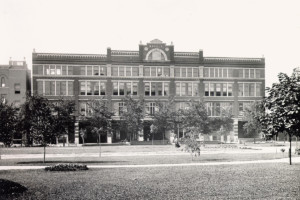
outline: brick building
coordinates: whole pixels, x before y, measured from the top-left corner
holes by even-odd
[[[25,102],[26,98],[26,92],[31,90],[30,89],[30,71],[27,69],[27,65],[25,61],[9,61],[9,65],[0,65],[0,96],[1,100],[6,102],[10,104],[12,103],[17,107],[18,107]]]
[[[209,140],[237,141],[238,135],[238,124],[245,106],[253,101],[263,99],[265,83],[265,58],[242,58],[220,57],[204,57],[202,50],[195,52],[175,52],[173,44],[168,45],[156,39],[146,44],[140,44],[137,51],[114,50],[107,48],[107,54],[76,54],[42,53],[33,52],[32,56],[33,62],[33,91],[46,96],[53,101],[61,96],[75,99],[77,111],[76,116],[85,115],[89,112],[86,102],[91,99],[105,98],[109,103],[109,108],[117,115],[113,118],[118,121],[118,114],[123,105],[122,100],[126,95],[130,95],[134,98],[144,99],[145,103],[144,109],[146,116],[150,116],[155,110],[155,101],[168,101],[169,97],[174,97],[176,104],[176,109],[184,108],[189,100],[202,100],[206,103],[208,114],[212,116],[220,116],[220,108],[225,107],[231,110],[234,116],[234,130],[226,136],[220,137],[216,135],[209,136]],[[116,128],[112,134],[107,135],[107,142],[115,142],[124,139],[124,133]],[[78,123],[76,123],[74,142],[79,143]],[[138,140],[146,140],[150,127],[144,127],[144,136]],[[179,130],[181,136],[185,130]]]

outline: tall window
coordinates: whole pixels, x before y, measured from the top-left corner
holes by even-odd
[[[175,67],[175,77],[199,77],[199,69],[195,67]]]
[[[231,83],[205,83],[205,96],[232,96],[232,88],[233,84]]]
[[[106,82],[94,81],[80,81],[80,95],[91,95],[96,96],[101,95],[105,95]]]
[[[208,116],[221,116],[222,113],[232,113],[232,111],[233,103],[229,102],[207,102],[206,105]]]
[[[241,97],[256,96],[261,96],[261,83],[238,83],[239,91],[238,95]]]
[[[113,82],[113,95],[115,96],[134,95],[138,95],[138,83],[136,82],[123,82],[119,81],[121,82]]]
[[[168,96],[169,94],[169,83],[167,82],[146,82],[144,83],[145,91],[145,96]]]
[[[37,81],[37,91],[39,95],[43,95],[43,81]]]
[[[5,78],[3,77],[1,77],[1,87],[5,87],[6,85]]]
[[[198,83],[196,82],[177,82],[176,85],[176,95],[179,96],[197,96],[199,95],[198,88]]]
[[[57,80],[38,80],[37,83],[37,90],[38,94],[43,95],[62,96],[72,96],[74,88],[73,87],[73,81]]]
[[[146,105],[145,109],[145,113],[149,115],[154,115],[156,110],[157,111],[158,111],[158,107],[157,107],[156,103],[152,102],[147,102]]]
[[[125,76],[127,77],[134,76],[138,76],[139,74],[139,68],[135,66],[112,66],[112,76],[123,76],[121,77]]]

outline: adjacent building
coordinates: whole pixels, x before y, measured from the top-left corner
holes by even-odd
[[[92,99],[106,99],[110,110],[115,112],[114,120],[119,120],[118,116],[124,105],[122,100],[127,94],[136,99],[144,99],[145,120],[151,120],[151,115],[156,111],[156,101],[167,102],[170,97],[174,97],[176,104],[176,109],[185,108],[190,100],[201,100],[205,102],[209,116],[221,116],[221,107],[231,111],[234,117],[234,129],[226,136],[210,135],[209,140],[221,140],[225,142],[237,142],[239,122],[242,118],[244,108],[251,102],[262,99],[265,85],[265,58],[204,57],[203,51],[189,52],[176,51],[173,44],[167,44],[157,39],[145,44],[139,44],[138,50],[129,51],[125,50],[114,50],[108,47],[106,54],[39,53],[33,51],[32,58],[32,91],[45,96],[49,99],[54,101],[61,97],[74,99],[76,103],[76,116],[85,115],[89,113],[87,102]],[[117,142],[125,138],[126,134],[116,126],[113,133],[106,136],[106,142]],[[139,138],[140,141],[148,139],[150,128],[146,125]],[[71,142],[79,143],[78,121],[75,125],[74,137],[70,137]],[[184,130],[178,129],[180,136],[184,135]],[[173,134],[169,132],[168,137]]]
[[[27,67],[26,61],[9,61],[9,65],[0,65],[0,97],[2,101],[10,104],[14,104],[17,108],[18,107],[25,102],[26,98],[26,92],[30,90],[31,86],[30,85],[30,72]]]

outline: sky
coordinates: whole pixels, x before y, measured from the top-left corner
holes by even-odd
[[[196,52],[202,49],[206,57],[251,57],[258,58],[265,57],[266,65],[266,86],[270,87],[273,83],[278,81],[277,76],[280,72],[291,74],[294,68],[300,67],[300,0],[294,0],[225,0],[109,0],[105,1],[96,0],[0,0],[0,64],[8,64],[10,58],[14,60],[26,60],[31,69],[31,55],[34,48],[36,52],[59,53],[94,53],[105,54],[107,47],[118,50],[137,50],[141,40],[143,44],[157,38],[168,44],[173,42],[175,51],[189,51]]]

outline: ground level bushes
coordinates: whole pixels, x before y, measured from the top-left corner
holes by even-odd
[[[4,179],[0,179],[0,199],[2,195],[3,196],[12,196],[20,194],[28,190],[27,189],[27,188],[23,186],[18,183]]]
[[[46,167],[45,170],[48,171],[75,171],[84,170],[88,170],[88,169],[87,165],[79,164],[73,164],[67,163],[69,164],[59,164],[51,166]]]

